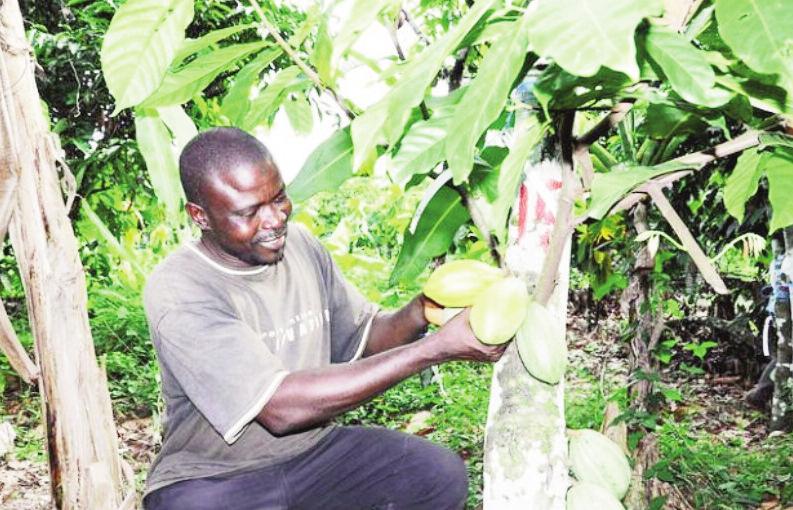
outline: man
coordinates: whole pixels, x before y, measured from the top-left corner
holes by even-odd
[[[394,313],[380,312],[345,281],[327,252],[302,226],[288,222],[292,207],[279,172],[266,148],[252,136],[233,128],[218,128],[197,135],[185,148],[180,158],[180,171],[190,217],[201,230],[200,241],[186,245],[167,258],[150,277],[143,299],[161,370],[166,413],[163,447],[149,474],[144,503],[148,510],[271,509],[441,509],[462,508],[468,491],[465,466],[457,455],[418,437],[382,429],[330,426],[332,418],[357,406],[409,376],[437,363],[459,359],[495,361],[504,348],[483,345],[474,338],[464,312],[432,335],[414,342],[428,326],[423,307],[433,305],[421,295]]]

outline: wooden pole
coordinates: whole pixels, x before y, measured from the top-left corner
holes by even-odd
[[[0,132],[3,136],[4,163],[15,166],[11,171],[17,178],[11,223],[9,231],[24,287],[36,358],[40,369],[39,385],[45,417],[53,504],[56,509],[116,510],[124,504],[121,460],[105,376],[97,363],[87,316],[87,299],[84,272],[78,256],[78,248],[59,185],[56,161],[59,155],[41,105],[34,76],[35,63],[24,33],[23,21],[17,0],[0,0],[0,66],[3,70],[1,86],[3,106],[0,110]]]

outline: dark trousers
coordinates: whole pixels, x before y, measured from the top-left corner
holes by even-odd
[[[145,510],[257,510],[286,509],[351,510],[358,509],[457,510],[463,508],[467,495],[468,480],[465,465],[457,454],[419,437],[379,428],[338,427],[313,448],[282,464],[232,476],[214,477],[182,481],[155,491],[147,496],[144,502]]]

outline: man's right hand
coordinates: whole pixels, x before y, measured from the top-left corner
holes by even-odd
[[[447,322],[435,334],[430,336],[426,341],[434,343],[434,347],[438,349],[440,355],[447,360],[487,361],[495,362],[502,356],[508,344],[494,345],[484,344],[477,339],[472,330],[469,323],[470,308],[466,308]]]

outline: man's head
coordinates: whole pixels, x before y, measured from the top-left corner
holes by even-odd
[[[236,128],[216,128],[200,133],[184,147],[179,162],[181,179],[187,200],[186,209],[193,221],[201,228],[203,241],[213,253],[232,265],[243,266],[273,264],[281,260],[285,245],[287,221],[291,213],[292,205],[286,194],[285,187],[279,171],[266,147],[254,137]]]

